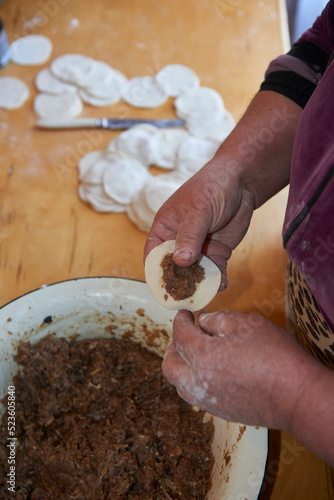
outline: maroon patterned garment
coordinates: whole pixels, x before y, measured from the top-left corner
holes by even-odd
[[[288,202],[283,229],[283,242],[289,257],[298,269],[309,288],[324,319],[332,332],[334,332],[334,64],[333,60],[334,42],[334,0],[331,0],[311,28],[292,47],[288,54],[278,57],[269,66],[261,90],[269,90],[281,93],[296,102],[304,108],[298,125],[293,154]]]

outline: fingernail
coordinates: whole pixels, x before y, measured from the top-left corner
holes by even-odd
[[[176,255],[179,259],[184,260],[188,260],[192,257],[192,253],[190,250],[186,249],[181,249],[174,252],[174,258]]]

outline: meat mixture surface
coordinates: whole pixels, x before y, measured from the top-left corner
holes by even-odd
[[[18,445],[16,451],[16,480],[15,494],[8,491],[7,477],[8,435],[5,414],[0,431],[0,498],[61,500],[74,499],[85,500],[118,499],[162,500],[171,499],[204,499],[209,489],[213,458],[210,447],[213,436],[213,422],[202,423],[203,412],[194,410],[178,396],[175,390],[162,376],[161,359],[131,341],[114,339],[68,340],[49,335],[36,344],[21,343],[15,360],[20,364],[20,369],[13,382],[16,394],[16,434]]]
[[[185,267],[179,266],[173,262],[171,253],[165,255],[161,263],[161,266],[163,270],[163,275],[162,277],[166,291],[174,300],[183,300],[192,296],[196,289],[196,285],[204,279],[205,275],[205,269],[197,262],[191,266]]]

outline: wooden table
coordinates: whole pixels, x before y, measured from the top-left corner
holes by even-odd
[[[289,46],[283,0],[112,0],[29,0],[7,0],[0,8],[10,41],[25,35],[36,33],[47,35],[54,44],[52,59],[63,53],[79,52],[107,62],[130,77],[146,74],[153,75],[167,63],[183,63],[193,68],[200,77],[202,85],[213,87],[221,93],[227,107],[237,120],[257,90],[269,61]],[[34,78],[41,67],[25,67],[9,64],[0,74],[21,77],[30,87],[30,98],[20,109],[9,111],[0,110],[0,305],[41,285],[77,277],[102,275],[144,279],[142,253],[146,235],[131,224],[126,215],[98,214],[78,199],[78,159],[87,152],[104,148],[116,134],[109,131],[78,130],[53,132],[39,130],[34,127],[36,119],[32,106],[35,95]],[[286,259],[281,242],[281,229],[287,192],[282,192],[256,213],[249,232],[229,263],[229,289],[214,300],[209,310],[223,307],[262,314],[284,327],[284,278]],[[326,500],[334,498],[327,467],[292,437],[284,433],[271,431],[267,472],[261,499],[280,500]],[[107,109],[95,108],[85,105],[82,116],[174,117],[173,104],[171,100],[163,106],[152,111],[135,109],[121,102]]]

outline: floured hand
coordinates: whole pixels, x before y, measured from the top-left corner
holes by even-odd
[[[201,315],[198,320],[200,327],[195,326],[192,314],[186,311],[180,311],[175,318],[173,341],[166,353],[163,363],[163,372],[168,381],[175,385],[180,395],[191,404],[201,407],[213,414],[228,420],[250,425],[258,425],[289,430],[299,398],[311,377],[318,377],[319,365],[296,341],[290,334],[261,317],[226,311]]]
[[[254,201],[251,193],[243,189],[236,176],[231,175],[225,167],[212,160],[177,190],[164,204],[157,213],[151,228],[145,247],[145,258],[152,249],[164,241],[174,239],[176,240],[175,251],[173,255],[174,262],[181,266],[189,266],[196,262],[201,252],[213,261],[220,269],[222,273],[221,291],[227,286],[226,265],[232,251],[239,243],[247,231],[254,208]]]

